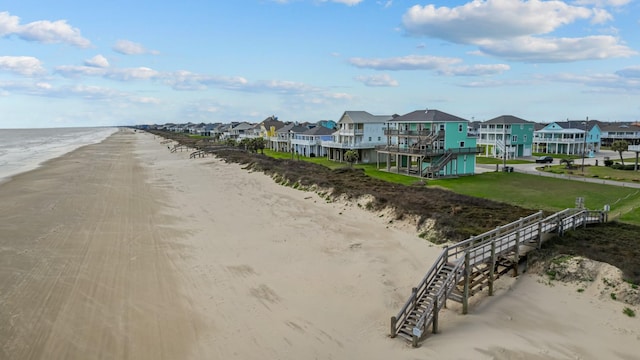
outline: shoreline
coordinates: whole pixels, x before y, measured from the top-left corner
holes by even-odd
[[[640,345],[640,326],[637,319],[624,316],[615,304],[578,293],[570,286],[548,286],[532,274],[500,279],[495,296],[475,295],[468,315],[460,315],[456,302],[441,313],[440,334],[428,336],[420,348],[414,350],[405,341],[387,338],[390,315],[395,315],[440,250],[407,229],[389,227],[376,215],[352,204],[328,203],[316,194],[278,185],[269,177],[214,158],[188,159],[188,153],[171,153],[151,134],[130,131],[114,134],[102,143],[86,146],[0,186],[0,220],[0,254],[0,290],[0,311],[0,358],[52,358],[83,359],[89,357],[226,359],[375,358],[507,359],[632,358]],[[109,146],[124,140],[122,148]]]

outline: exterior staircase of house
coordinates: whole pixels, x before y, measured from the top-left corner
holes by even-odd
[[[437,177],[439,172],[454,158],[454,153],[450,150],[446,152],[428,167],[426,168],[424,173],[427,178],[433,178]]]

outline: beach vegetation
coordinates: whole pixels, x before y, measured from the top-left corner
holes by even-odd
[[[611,294],[610,292],[610,296],[612,300],[617,300],[617,296],[616,294],[612,292]]]
[[[577,292],[582,293],[586,290],[583,288],[579,288],[578,287]]]
[[[624,165],[624,163],[623,152],[628,151],[628,147],[629,145],[627,141],[623,140],[616,140],[618,141],[614,141],[611,145],[611,150],[619,153],[622,165]]]
[[[359,160],[359,156],[357,151],[355,150],[349,150],[344,153],[344,160],[348,162],[350,167],[353,167],[353,164]]]
[[[634,310],[628,307],[626,307],[623,309],[623,313],[628,316],[631,317],[635,317],[635,315],[636,315]]]

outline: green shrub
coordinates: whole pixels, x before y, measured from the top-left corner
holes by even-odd
[[[630,317],[635,317],[635,311],[632,309],[628,307],[626,307],[623,309],[623,313],[626,315]]]
[[[604,160],[604,165],[609,167],[613,165],[614,163],[614,161],[612,160]]]

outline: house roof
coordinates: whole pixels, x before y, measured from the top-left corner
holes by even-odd
[[[418,110],[399,116],[395,117],[389,121],[398,122],[425,122],[429,123],[438,122],[470,122],[467,120],[459,117],[437,110],[428,109],[426,110]]]
[[[388,122],[392,118],[391,115],[373,115],[365,111],[345,111],[342,116],[339,122],[343,122],[347,117],[354,123],[381,123]]]
[[[594,120],[588,121],[585,123],[585,120],[566,120],[568,121],[556,122],[554,123],[556,124],[564,129],[576,129],[583,130],[585,129],[585,125],[589,128],[587,129],[590,130],[596,125],[597,125],[598,121]]]
[[[289,123],[278,129],[277,128],[276,133],[287,133],[290,131],[297,134],[300,133],[304,133],[304,132],[309,130],[308,128],[303,126],[297,125],[294,123]]]
[[[334,133],[335,131],[334,129],[330,129],[323,126],[317,126],[308,130],[303,133],[305,135],[330,135]]]
[[[236,125],[231,128],[233,130],[247,130],[251,129],[253,125],[250,124],[246,122],[243,122]]]
[[[490,124],[526,124],[533,123],[533,122],[519,118],[515,116],[509,115],[504,115],[485,121],[485,123]]]
[[[273,127],[277,130],[285,125],[284,122],[280,121],[274,116],[270,116],[261,122],[262,126],[266,129],[271,129],[269,128]]]
[[[640,132],[640,126],[630,123],[605,123],[601,125],[602,131],[611,132]]]

